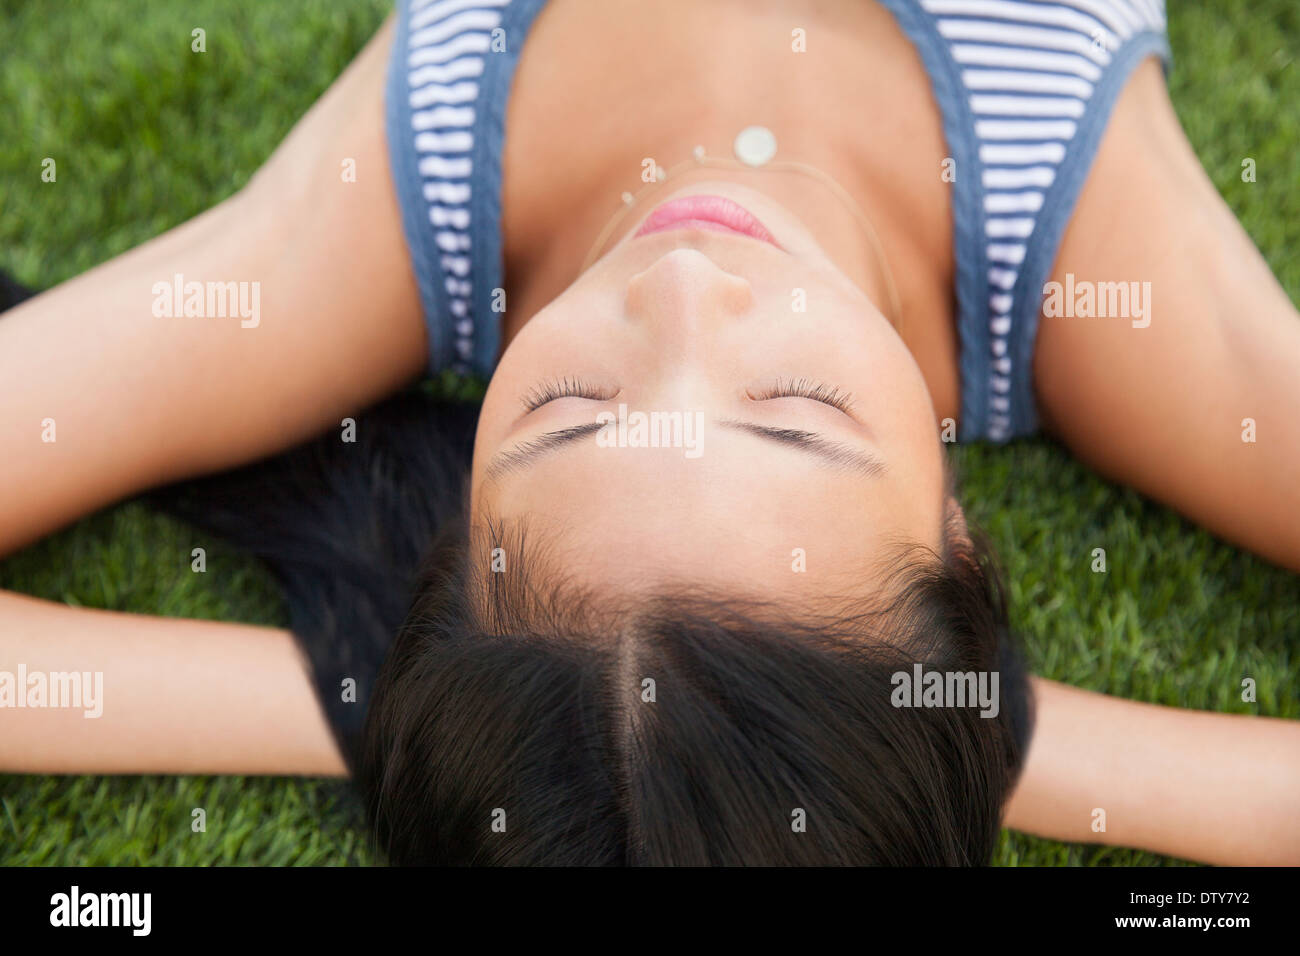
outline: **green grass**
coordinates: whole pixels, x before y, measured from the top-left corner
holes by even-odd
[[[183,5],[126,0],[100,5],[0,1],[0,96],[7,134],[0,140],[0,265],[33,286],[60,282],[187,219],[238,189],[377,27],[388,5],[378,0],[208,0]],[[1036,672],[1094,690],[1177,706],[1300,718],[1293,654],[1300,646],[1300,610],[1295,577],[1212,539],[1165,509],[1098,480],[1049,442],[956,448],[969,515],[990,532],[1010,582],[1013,618]],[[0,864],[340,864],[377,862],[345,784],[273,778],[0,776]],[[1300,298],[1300,235],[1300,7],[1292,0],[1182,0],[1172,6],[1173,98],[1190,138],[1215,183],[1260,247],[1294,301]],[[249,559],[209,542],[209,574],[187,570],[193,531],[129,503],[83,521],[0,564],[0,587],[91,607],[284,625],[284,610],[265,571]],[[1167,864],[1177,862],[1137,851],[1063,844],[1005,832],[996,860],[1005,864]],[[1243,676],[1257,679],[1259,704],[1239,701]],[[58,161],[58,185],[40,183],[41,159]],[[190,30],[207,29],[207,54],[190,54]],[[1108,573],[1091,573],[1092,550],[1106,549]],[[1256,159],[1257,183],[1240,181],[1241,160]],[[191,810],[206,810],[207,832],[191,832]]]

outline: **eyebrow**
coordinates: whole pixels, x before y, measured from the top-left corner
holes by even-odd
[[[555,449],[594,433],[604,428],[606,423],[595,421],[546,433],[517,445],[509,451],[500,453],[493,458],[486,471],[486,476],[495,479],[509,472],[524,468]]]
[[[820,434],[803,430],[768,426],[737,420],[722,420],[717,424],[731,429],[744,431],[765,439],[798,448],[820,458],[832,467],[853,472],[866,477],[876,477],[884,473],[886,466],[881,459],[845,443],[827,439]]]
[[[867,477],[876,477],[887,471],[883,461],[848,444],[828,439],[817,433],[796,429],[767,426],[739,420],[722,420],[716,423],[730,429],[743,431],[764,439],[799,449],[819,458],[827,465]],[[494,457],[486,470],[487,478],[496,479],[507,473],[525,468],[555,450],[607,427],[605,422],[592,422],[542,434]]]

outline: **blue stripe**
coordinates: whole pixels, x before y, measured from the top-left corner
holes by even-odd
[[[546,0],[513,0],[502,12],[502,26],[506,43],[506,52],[485,54],[485,68],[480,83],[479,107],[474,128],[475,141],[473,150],[474,190],[470,199],[474,243],[472,255],[475,266],[471,312],[476,320],[476,336],[471,368],[479,375],[490,376],[499,355],[503,315],[492,311],[494,289],[503,288],[504,276],[501,191],[502,187],[502,160],[507,102],[511,82],[525,38],[534,19]]]
[[[990,333],[988,325],[987,243],[983,223],[983,165],[979,157],[967,92],[961,80],[962,66],[954,61],[947,43],[939,34],[933,19],[915,3],[904,0],[881,0],[917,48],[929,75],[935,97],[940,106],[942,124],[950,155],[956,165],[953,199],[956,298],[958,305],[958,331],[960,344],[961,414],[959,437],[963,442],[984,435],[988,411],[988,365],[990,349]]]
[[[410,0],[398,0],[395,32],[385,88],[385,121],[389,147],[390,164],[406,240],[419,290],[428,338],[428,369],[439,369],[449,348],[447,327],[440,317],[449,314],[440,261],[441,252],[437,247],[417,166],[419,155],[414,148],[409,100],[410,89],[407,78],[408,32]]]

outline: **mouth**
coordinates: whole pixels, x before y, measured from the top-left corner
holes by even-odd
[[[754,215],[732,200],[716,195],[693,195],[670,200],[655,208],[634,234],[634,238],[654,233],[675,229],[693,228],[725,232],[754,238],[780,248],[774,237]]]

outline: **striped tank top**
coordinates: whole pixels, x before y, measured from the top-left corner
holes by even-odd
[[[961,390],[961,439],[1002,441],[1036,432],[1038,425],[1032,382],[1033,349],[1045,282],[1116,99],[1136,64],[1154,54],[1169,64],[1163,0],[877,0],[894,16],[921,56],[940,112],[951,165]],[[501,188],[506,104],[515,67],[530,26],[546,0],[399,0],[396,35],[386,83],[386,126],[395,185],[429,334],[429,370],[490,375],[500,350],[500,293],[503,283]]]

